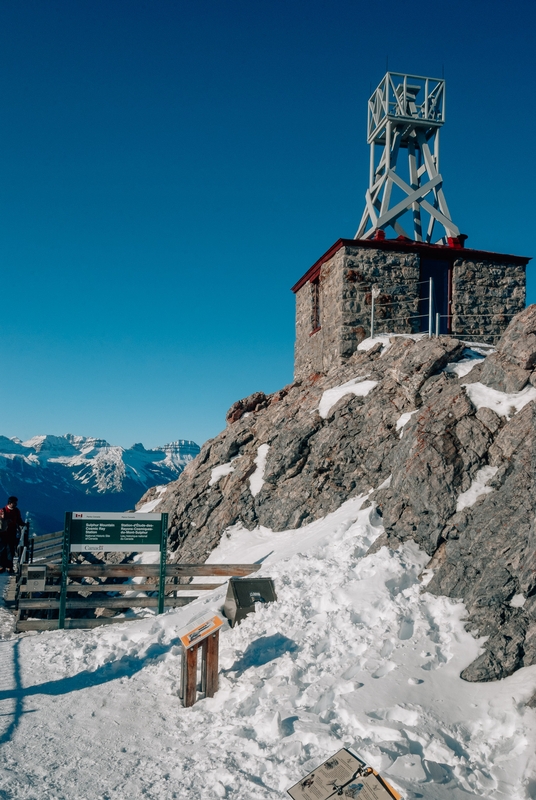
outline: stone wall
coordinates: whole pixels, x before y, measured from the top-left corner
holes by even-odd
[[[342,314],[339,352],[340,358],[347,358],[354,353],[359,342],[370,334],[372,288],[377,287],[380,293],[375,302],[375,333],[409,333],[418,331],[419,257],[415,254],[345,246],[343,263]]]
[[[311,282],[307,281],[296,294],[296,331],[295,354],[295,378],[311,375],[318,372],[328,372],[333,364],[339,362],[339,352],[338,343],[340,336],[341,324],[343,248],[322,265],[318,278],[320,285],[320,328],[316,332],[312,332],[312,289]]]
[[[451,265],[452,282],[451,291],[452,335],[465,337],[492,344],[502,335],[513,316],[525,307],[526,259],[504,256],[504,261],[485,259],[480,251],[465,249],[463,258],[455,249],[415,243],[392,241],[358,243],[351,240],[340,240],[306,276],[307,280],[296,291],[295,379],[301,379],[315,373],[327,373],[345,363],[355,352],[360,342],[370,335],[372,289],[380,291],[375,303],[375,333],[418,333],[421,329],[421,316],[428,311],[419,300],[421,257]],[[312,322],[313,293],[311,281],[319,281],[320,303],[320,328],[313,331]]]
[[[418,331],[418,298],[419,258],[415,253],[389,252],[378,249],[364,249],[358,246],[343,246],[320,267],[318,278],[320,285],[320,330],[312,331],[312,284],[309,280],[296,292],[295,378],[299,379],[317,372],[327,373],[345,361],[356,351],[358,344],[370,334],[372,288],[376,286],[381,290],[376,302],[375,333],[387,332],[404,333]]]
[[[473,336],[481,340],[492,344],[496,343],[514,316],[525,308],[526,280],[525,271],[527,267],[508,263],[503,264],[484,260],[476,261],[461,258],[454,261],[452,284],[452,334],[469,338]]]

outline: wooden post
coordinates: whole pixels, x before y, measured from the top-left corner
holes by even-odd
[[[181,672],[179,686],[179,698],[184,701],[185,691],[185,686],[186,664],[186,649],[183,646],[181,656]]]
[[[72,513],[66,511],[62,552],[62,565],[61,586],[59,604],[58,628],[65,629],[66,604],[67,592],[68,570],[70,555],[70,532]]]
[[[166,563],[167,559],[167,546],[168,524],[168,514],[166,513],[161,514],[162,522],[160,558],[160,563],[158,591],[158,607],[157,614],[161,614],[164,612],[165,594]]]
[[[197,652],[199,645],[194,645],[186,650],[185,657],[185,665],[183,685],[183,702],[185,707],[193,706],[196,700],[197,688]]]
[[[206,686],[207,664],[207,640],[205,640],[200,644],[201,654],[201,679],[199,687],[201,693],[206,693]]]
[[[218,683],[219,669],[218,665],[219,645],[219,629],[200,643],[189,648],[182,648],[181,675],[179,694],[185,708],[195,704],[197,696],[197,653],[200,648],[202,653],[201,674],[201,691],[205,693],[205,697],[213,697],[218,689]]]
[[[203,642],[203,647],[205,655],[204,661],[205,671],[204,679],[205,693],[205,697],[213,697],[218,689],[218,682],[219,674],[218,665],[219,643],[219,629]]]

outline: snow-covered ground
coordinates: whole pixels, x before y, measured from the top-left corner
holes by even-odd
[[[525,705],[536,689],[536,667],[526,668],[498,683],[472,684],[461,681],[458,673],[480,653],[480,643],[464,630],[464,605],[426,593],[426,555],[410,542],[394,552],[384,548],[369,557],[364,554],[383,528],[369,498],[354,498],[331,515],[297,531],[275,533],[261,528],[252,532],[236,527],[227,533],[209,561],[224,563],[262,561],[261,575],[273,576],[279,601],[259,609],[235,629],[224,628],[221,638],[220,691],[184,710],[177,695],[180,672],[178,631],[196,615],[220,610],[226,589],[217,589],[187,607],[154,617],[91,631],[59,631],[8,638],[0,642],[0,797],[16,800],[148,800],[233,798],[237,800],[270,800],[287,797],[285,789],[342,746],[351,747],[400,790],[404,798],[514,800],[536,799],[536,712]],[[1,612],[0,621],[8,637],[7,611]]]

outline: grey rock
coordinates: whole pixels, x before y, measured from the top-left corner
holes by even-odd
[[[523,368],[502,355],[502,353],[497,352],[488,356],[479,367],[479,371],[478,380],[488,386],[499,391],[510,393],[520,392],[528,384],[531,374],[531,370]],[[467,382],[475,382],[477,373],[476,370],[471,372]]]
[[[169,539],[173,560],[203,562],[228,528],[238,522],[250,529],[260,524],[278,531],[296,529],[337,509],[346,499],[374,489],[372,499],[383,518],[385,532],[373,547],[395,546],[412,539],[430,555],[433,577],[426,590],[465,601],[468,614],[467,629],[485,638],[484,653],[461,673],[466,680],[496,680],[536,661],[536,593],[535,530],[536,421],[534,401],[508,418],[472,405],[461,380],[443,370],[447,363],[463,358],[463,345],[453,338],[417,339],[394,338],[386,352],[377,346],[368,352],[356,351],[344,364],[326,374],[317,373],[274,394],[257,393],[231,407],[227,428],[205,446],[176,482],[169,485],[157,510],[169,512],[171,525]],[[476,366],[478,379],[511,391],[522,385],[536,352],[536,306],[514,318],[497,353]],[[358,376],[378,383],[365,398],[346,393],[323,419],[317,410],[324,391]],[[458,496],[469,488],[479,469],[489,465],[497,468],[488,492],[470,507],[457,511]],[[253,497],[249,480],[256,468],[254,461],[261,444],[269,444],[262,489]],[[401,432],[395,427],[402,413],[415,412]],[[214,468],[228,463],[228,474],[216,480]],[[514,595],[523,595],[525,603],[510,605]],[[390,474],[390,486],[379,489]]]
[[[513,363],[525,370],[532,370],[536,363],[536,305],[532,304],[523,311],[515,316],[506,330],[498,346],[498,352]]]

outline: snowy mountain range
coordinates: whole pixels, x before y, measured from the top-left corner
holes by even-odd
[[[122,511],[133,507],[143,492],[153,486],[170,482],[178,477],[188,462],[197,456],[200,447],[191,440],[179,440],[151,450],[138,443],[129,448],[111,445],[103,439],[66,434],[61,436],[39,435],[24,442],[17,438],[0,437],[0,502],[4,502],[11,493],[19,497],[19,506],[24,514],[28,512],[32,521],[32,531],[44,533],[62,529],[64,512],[68,510]]]

